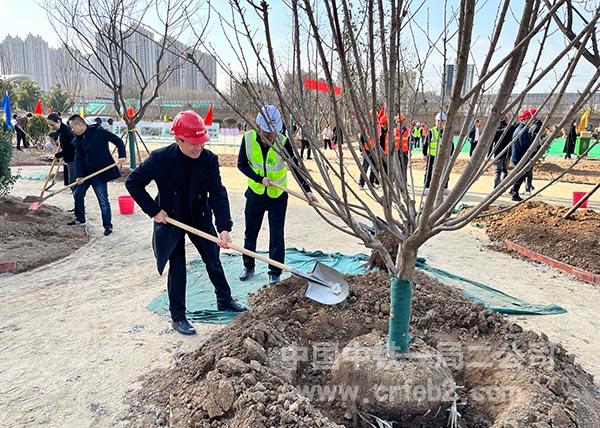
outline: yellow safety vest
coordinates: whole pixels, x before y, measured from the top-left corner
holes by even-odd
[[[284,187],[287,187],[287,169],[285,161],[275,149],[274,147],[270,147],[267,153],[266,160],[263,157],[263,153],[261,147],[261,143],[257,141],[257,135],[256,131],[252,130],[244,133],[245,149],[249,164],[253,171],[262,177],[266,177],[270,180],[279,184]],[[256,194],[261,195],[265,193],[265,186],[261,183],[248,178],[247,182],[250,189]],[[283,191],[275,187],[269,186],[267,189],[267,195],[271,198],[276,198],[283,194]],[[282,152],[287,140],[286,136],[279,134],[279,137],[273,142]]]
[[[415,137],[420,138],[421,136],[421,128],[415,126],[413,130],[412,136]]]
[[[433,127],[430,129],[431,133],[431,138],[429,142],[428,151],[430,156],[436,156],[437,151],[438,143],[441,143],[440,132],[437,128],[438,127]]]

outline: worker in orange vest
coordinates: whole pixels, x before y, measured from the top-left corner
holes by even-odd
[[[396,117],[396,127],[394,130],[395,148],[400,162],[401,168],[405,176],[406,169],[408,164],[410,149],[410,131],[407,126],[402,126],[402,122],[406,119],[405,115],[401,114]]]
[[[364,176],[362,173],[359,180],[359,187],[364,188],[366,180],[367,174],[370,168],[369,182],[374,186],[380,184],[375,174],[374,168],[375,166],[375,160],[373,157],[372,152],[375,148],[375,143],[373,137],[369,137],[365,140],[365,133],[360,133],[359,138],[364,150],[364,157],[362,165],[362,169],[364,172]]]

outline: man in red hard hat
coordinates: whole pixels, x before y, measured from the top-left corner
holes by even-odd
[[[144,212],[154,219],[153,247],[159,273],[163,271],[169,261],[168,284],[169,303],[173,329],[185,335],[195,334],[195,328],[187,321],[185,304],[186,284],[185,231],[167,223],[166,219],[170,217],[211,234],[216,234],[212,219],[214,215],[221,248],[227,248],[231,240],[228,232],[233,229],[227,192],[221,181],[217,156],[203,147],[210,137],[201,117],[191,110],[178,113],[173,122],[172,131],[175,137],[175,143],[155,151],[130,174],[126,182],[126,188]],[[219,258],[219,246],[192,234],[187,235],[200,254],[216,293],[218,310],[240,312],[247,310],[233,299]],[[158,196],[154,199],[148,194],[146,187],[153,179],[158,187]]]

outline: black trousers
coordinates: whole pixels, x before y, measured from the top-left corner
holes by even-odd
[[[330,148],[329,149],[333,148],[331,146],[331,140],[329,139],[324,139],[323,141],[324,145],[324,149]]]
[[[268,212],[269,234],[269,257],[274,260],[283,263],[285,259],[285,249],[284,230],[288,199],[287,195],[285,194],[276,199],[254,194],[249,188],[246,195],[245,216],[245,237],[244,248],[255,252],[256,248],[258,235],[261,228],[265,212]],[[246,268],[251,269],[255,267],[255,259],[244,255],[243,262]],[[280,275],[282,271],[279,268],[269,265],[269,274],[276,275]]]
[[[302,139],[301,142],[301,148],[300,155],[301,153],[301,158],[304,158],[304,154],[305,148],[307,151],[307,159],[311,159],[311,149],[310,144],[308,140]]]
[[[532,166],[525,174],[525,183],[526,191],[531,192],[533,189],[533,168]]]
[[[474,151],[475,150],[478,143],[478,141],[473,141],[470,143],[470,147],[469,156],[471,157]]]
[[[375,166],[375,160],[372,156],[370,151],[367,151],[362,164],[362,168],[364,171],[365,175],[369,173],[370,168],[369,181],[372,185],[380,184],[376,176],[374,168]],[[359,181],[359,184],[362,188],[365,184],[365,177],[361,174]],[[370,160],[373,167],[369,164]]]
[[[430,186],[431,181],[432,177],[435,160],[435,156],[429,155],[427,157],[427,169],[425,177],[425,185],[424,187],[428,189]],[[447,180],[443,188],[447,189],[448,187],[448,182]]]
[[[17,148],[21,148],[21,142],[23,142],[23,146],[24,148],[28,148],[29,147],[29,143],[27,139],[26,134],[21,130],[17,128],[16,130],[16,134]]]
[[[498,187],[500,183],[508,174],[508,160],[506,156],[498,159],[494,162],[495,169],[494,180],[494,188]]]
[[[179,321],[185,319],[186,305],[186,279],[187,275],[185,251],[185,233],[178,242],[169,259],[168,286],[169,305],[172,321]],[[218,303],[228,303],[231,299],[231,292],[220,261],[220,249],[216,244],[191,234],[187,234],[189,238],[198,251],[202,259],[205,264],[208,275],[214,287]],[[214,234],[214,230],[208,232]]]

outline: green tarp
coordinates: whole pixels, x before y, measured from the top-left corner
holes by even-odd
[[[538,305],[528,303],[481,283],[467,279],[428,265],[423,258],[419,258],[417,267],[442,282],[461,290],[466,297],[479,302],[499,313],[512,314],[544,315],[559,314],[567,311],[561,307],[553,304],[547,305]],[[236,314],[217,310],[213,288],[209,281],[202,261],[198,258],[191,261],[188,268],[187,281],[187,317],[191,320],[201,322],[219,324],[231,322]],[[366,274],[365,262],[369,259],[365,254],[345,255],[338,253],[328,254],[320,251],[308,252],[292,248],[286,250],[286,263],[301,271],[311,272],[315,262],[319,261],[341,272],[348,274]],[[258,263],[256,267],[256,274],[251,281],[239,282],[238,275],[242,268],[241,256],[237,254],[223,253],[221,259],[225,273],[229,281],[234,297],[246,305],[249,294],[254,292],[268,282],[266,264]],[[164,291],[147,305],[148,309],[159,314],[168,315],[168,296]],[[290,275],[284,274],[282,279]]]

